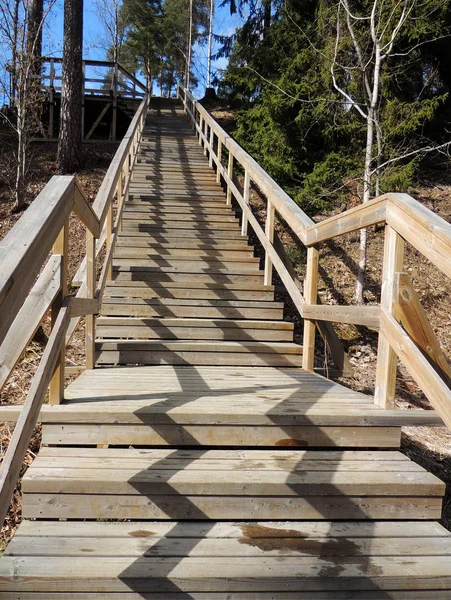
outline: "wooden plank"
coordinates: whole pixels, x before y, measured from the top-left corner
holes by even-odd
[[[308,249],[307,254],[306,277],[304,287],[304,304],[303,308],[309,304],[315,304],[318,293],[318,278],[319,252],[317,248],[312,246]],[[303,344],[304,348],[303,361],[302,365],[304,370],[311,371],[314,366],[315,342],[316,325],[314,321],[305,317],[302,312],[304,318],[303,337]]]
[[[247,300],[274,301],[274,292],[268,290],[224,289],[209,289],[198,287],[192,287],[187,283],[185,289],[169,285],[163,286],[153,285],[149,282],[148,286],[131,286],[126,284],[132,282],[123,282],[121,284],[105,288],[105,295],[108,297],[117,297],[154,298],[191,299],[232,300]]]
[[[101,444],[122,445],[199,446],[233,446],[256,447],[275,446],[279,449],[285,447],[347,447],[366,448],[370,447],[385,448],[399,447],[400,441],[400,427],[294,426],[273,427],[269,426],[221,426],[169,425],[159,424],[154,427],[148,425],[48,424],[43,427],[43,443],[59,445],[63,444],[84,445]]]
[[[339,323],[355,324],[368,327],[374,329],[379,329],[380,317],[380,310],[379,306],[348,306],[328,305],[304,304],[304,317],[313,320],[322,320]]]
[[[75,181],[74,200],[74,209],[77,214],[83,223],[92,234],[94,237],[99,238],[101,231],[100,223],[81,187],[77,181]]]
[[[52,328],[54,327],[59,317],[60,311],[66,302],[66,298],[68,293],[68,269],[69,247],[69,218],[62,229],[53,246],[53,253],[61,255],[61,285],[59,294],[56,297],[51,307],[51,318]],[[66,346],[65,341],[61,344],[60,355],[49,384],[49,404],[58,404],[64,399],[65,375]]]
[[[0,326],[0,344],[4,339],[10,326],[16,317],[46,258],[56,238],[70,213],[73,205],[75,180],[73,176],[54,176],[32,203],[10,232],[0,242],[0,254],[2,258],[2,273],[0,281],[0,308],[2,315]]]
[[[70,306],[71,318],[98,314],[99,310],[99,304],[98,299],[92,298],[70,297]]]
[[[85,280],[86,298],[90,300],[94,298],[96,287],[96,275],[95,252],[95,239],[91,232],[87,229],[86,234],[86,269]],[[86,369],[93,369],[95,362],[95,322],[94,313],[86,315],[85,338],[86,364]],[[100,304],[95,299],[95,308],[97,313]],[[72,313],[72,317],[79,316]]]
[[[437,368],[442,377],[444,375],[451,379],[451,369],[444,355],[437,338],[427,317],[426,313],[407,273],[396,273],[395,280],[395,289],[394,293],[395,297],[393,312],[394,317],[399,321],[407,332],[415,342],[426,354]]]
[[[33,430],[37,422],[38,416],[49,384],[53,373],[61,354],[61,347],[64,343],[66,330],[69,322],[70,312],[68,306],[63,306],[56,321],[49,338],[40,363],[35,375],[13,434],[0,468],[0,522],[3,522],[6,515],[11,497],[14,491]]]
[[[139,600],[168,600],[168,595],[164,593],[124,592],[115,593],[110,591],[106,593],[99,591],[93,593],[61,592],[47,592],[20,592],[20,600]],[[225,592],[190,592],[190,600],[274,600],[274,592],[260,592],[239,592],[235,593]],[[390,590],[390,600],[449,600],[449,590],[423,590],[396,591]],[[332,591],[303,593],[302,600],[349,600],[349,592]],[[381,591],[366,591],[362,592],[352,591],[352,600],[380,600]],[[277,600],[299,600],[299,592],[277,591]],[[171,592],[170,600],[186,600],[186,592]],[[17,591],[13,592],[4,591],[2,597],[6,600],[17,600]]]
[[[312,224],[307,230],[304,243],[307,245],[312,245],[332,238],[341,235],[355,231],[386,221],[387,209],[387,203],[390,197],[388,193],[370,201],[352,208],[342,213],[337,214],[318,223]]]
[[[61,256],[56,255],[50,258],[41,274],[18,313],[16,318],[11,326],[3,343],[0,347],[0,389],[3,387],[25,348],[33,337],[48,309],[61,289]]]
[[[392,314],[395,295],[395,273],[402,271],[404,258],[404,241],[392,227],[387,224],[385,232],[384,256],[381,293],[381,310]],[[397,358],[382,327],[379,333],[375,390],[375,403],[384,408],[393,408],[396,389]]]
[[[441,515],[441,502],[440,498],[420,497],[372,497],[336,496],[322,497],[312,496],[308,498],[292,497],[289,501],[284,497],[225,497],[213,499],[205,496],[164,496],[130,495],[120,496],[104,494],[100,495],[72,494],[28,494],[24,495],[24,517],[29,518],[58,518],[121,519],[125,515],[131,519],[181,519],[185,520],[214,519],[253,519],[256,515],[263,520],[282,520],[293,519],[320,520],[343,519],[349,520],[376,519],[415,519],[419,520],[439,519]],[[223,570],[223,557],[216,568]],[[300,565],[297,557],[296,566],[298,576]],[[449,569],[450,561],[446,556],[446,563]],[[429,567],[428,572],[430,577],[431,571]],[[390,556],[390,561],[396,560]]]
[[[451,428],[451,390],[448,386],[437,374],[437,373],[409,336],[390,313],[383,308],[381,315],[381,329],[388,342],[431,403],[446,425]]]
[[[6,556],[82,556],[88,552],[91,557],[125,556],[131,558],[151,555],[155,557],[170,556],[188,557],[203,556],[214,556],[235,557],[238,561],[240,557],[263,556],[309,556],[309,546],[316,544],[320,547],[324,546],[324,550],[321,554],[322,558],[344,556],[355,557],[361,555],[367,557],[392,555],[403,556],[408,550],[410,556],[446,556],[450,554],[450,540],[444,536],[437,538],[413,537],[410,544],[403,538],[359,538],[338,539],[332,544],[326,545],[328,538],[305,537],[299,538],[296,529],[285,531],[262,524],[242,526],[241,538],[202,538],[193,530],[193,537],[179,540],[172,538],[167,539],[153,535],[146,537],[145,532],[150,530],[149,525],[143,528],[144,538],[122,536],[118,538],[86,536],[79,537],[76,535],[66,539],[60,535],[40,537],[22,536],[13,540],[8,547]],[[254,531],[258,532],[259,537],[255,540]],[[353,547],[353,551],[349,551],[349,546]]]
[[[265,226],[265,234],[268,239],[269,243],[273,245],[274,239],[275,211],[274,206],[269,199],[267,202],[267,212]],[[269,286],[272,282],[272,278],[273,266],[270,258],[267,252],[265,254],[264,279],[264,283]]]
[[[451,246],[449,240],[449,233],[450,225],[426,208],[420,205],[411,199],[415,206],[415,212],[411,206],[404,206],[402,202],[390,203],[387,213],[387,222],[394,229],[407,241],[419,251],[441,271],[451,278]],[[400,196],[404,202],[406,195],[400,194],[394,196]]]

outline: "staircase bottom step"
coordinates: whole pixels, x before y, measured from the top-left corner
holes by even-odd
[[[393,599],[444,600],[451,595],[451,534],[437,523],[393,522],[366,523],[358,522],[298,522],[209,523],[149,522],[94,523],[74,522],[23,522],[0,562],[0,590],[2,598],[47,598],[84,598],[146,598],[150,600],[270,600],[296,600]]]

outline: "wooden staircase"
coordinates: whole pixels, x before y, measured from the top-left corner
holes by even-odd
[[[299,367],[303,349],[293,342],[293,324],[283,320],[283,305],[274,301],[274,287],[263,284],[263,273],[236,215],[231,208],[179,104],[171,101],[148,114],[97,325],[96,356],[98,368],[86,371],[67,387],[63,404],[41,409],[43,447],[22,480],[24,520],[0,561],[0,597],[10,599],[280,600],[449,600],[451,593],[451,533],[436,522],[440,517],[445,484],[399,452],[401,425],[438,424],[436,412],[388,410],[375,405],[372,399]]]
[[[234,211],[226,203],[226,197],[179,106],[162,110],[148,124],[144,131],[113,262],[113,278],[107,285],[97,326],[98,364],[144,364],[256,366],[301,366],[302,348],[293,342],[293,324],[283,321],[283,304],[274,300],[274,287],[263,283],[263,272]]]

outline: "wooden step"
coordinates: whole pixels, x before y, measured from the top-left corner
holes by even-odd
[[[163,230],[180,230],[192,232],[210,232],[212,236],[218,231],[224,231],[228,230],[239,233],[240,229],[239,222],[235,219],[229,222],[220,220],[216,222],[210,222],[207,220],[182,221],[178,219],[166,219],[162,220],[149,218],[141,222],[132,219],[123,221],[122,228],[124,232],[135,229],[148,231],[152,229]]]
[[[148,223],[155,223],[163,225],[169,222],[180,222],[181,218],[179,213],[170,213],[163,211],[158,215],[151,211],[148,213],[137,212],[135,211],[131,212],[125,211],[123,215],[123,222],[130,221],[140,221]],[[215,215],[189,214],[183,214],[183,222],[192,224],[201,223],[211,224],[214,227],[218,223],[238,223],[236,217],[228,211],[224,213]]]
[[[245,273],[251,273],[258,272],[260,262],[258,258],[242,256],[244,257],[217,258],[213,257],[195,257],[191,256],[183,257],[178,256],[156,257],[136,256],[137,253],[130,250],[125,252],[120,252],[113,258],[113,267],[130,267],[131,269],[150,268],[164,270],[169,269],[179,271],[192,272],[192,269],[200,270],[217,269]]]
[[[231,251],[253,249],[253,246],[249,246],[245,236],[238,235],[231,237],[208,238],[204,239],[200,237],[183,237],[180,233],[174,232],[170,235],[162,235],[157,232],[153,235],[148,232],[135,232],[122,233],[120,231],[117,240],[117,247],[124,246],[153,247],[172,248],[176,249],[181,248],[188,248],[220,250]]]
[[[244,262],[259,262],[259,259],[254,257],[252,249],[248,246],[238,250],[219,250],[213,247],[207,249],[191,248],[181,248],[166,244],[165,246],[156,244],[146,247],[134,246],[128,243],[117,243],[115,250],[115,257],[141,257],[165,259],[168,258],[180,260],[204,259],[217,260],[228,260]]]
[[[126,298],[104,297],[101,309],[102,316],[115,316],[122,315],[146,317],[173,317],[215,319],[256,319],[283,320],[283,303],[275,302],[242,301],[236,300],[213,300],[159,299]]]
[[[143,225],[138,227],[133,227],[129,226],[123,229],[122,235],[129,236],[135,236],[139,235],[143,237],[147,237],[164,242],[168,242],[174,238],[178,239],[182,238],[196,240],[200,240],[204,243],[214,242],[218,240],[244,240],[248,238],[240,234],[237,228],[232,229],[206,228],[201,229],[187,228],[166,228],[147,226]]]
[[[95,448],[79,457],[79,450],[66,448],[62,459],[49,463],[44,449],[30,466],[22,481],[24,516],[28,518],[149,519],[251,519],[257,514],[259,519],[344,519],[355,520],[378,519],[439,519],[445,485],[437,478],[399,453],[399,461],[393,459],[393,453],[373,452],[368,457],[363,450],[356,461],[355,453],[341,452],[338,460],[327,458],[324,452],[283,451],[283,455],[274,455],[275,450],[259,451],[256,457],[252,451],[220,451],[191,450],[188,458],[176,450],[155,450],[137,451],[133,449],[121,449],[121,454],[112,461],[104,461],[105,453]]]
[[[136,214],[150,216],[152,215],[162,217],[173,214],[177,215],[184,214],[182,215],[203,216],[208,217],[211,215],[232,215],[236,214],[227,205],[218,205],[211,207],[192,206],[188,204],[175,206],[158,204],[154,206],[152,204],[146,205],[140,202],[130,202],[125,205],[124,214],[128,216]]]
[[[282,321],[250,321],[244,320],[240,321],[223,319],[180,319],[174,318],[154,319],[99,317],[96,324],[96,332],[99,338],[160,339],[198,340],[255,341],[274,341],[279,342],[284,341],[293,342],[293,325]]]
[[[266,286],[236,285],[230,284],[227,288],[227,284],[194,284],[182,283],[177,287],[175,282],[166,284],[154,285],[150,282],[136,281],[134,282],[124,282],[121,284],[110,282],[106,287],[105,292],[105,296],[110,297],[124,297],[143,298],[147,299],[156,298],[221,300],[244,300],[274,301],[274,293],[273,289],[265,289]]]
[[[271,366],[300,367],[302,360],[302,347],[296,344],[285,342],[232,341],[218,341],[214,342],[181,340],[173,341],[167,341],[163,339],[146,341],[136,340],[101,340],[96,340],[96,353],[98,365],[138,364],[143,365],[188,365]]]
[[[195,271],[191,268],[191,272],[184,272],[153,270],[143,268],[139,269],[134,269],[127,267],[118,267],[113,270],[113,277],[116,284],[131,281],[144,281],[153,283],[164,284],[175,282],[179,283],[186,282],[190,284],[195,279],[196,283],[213,284],[263,284],[263,272],[247,273],[238,273],[230,270],[212,269]]]
[[[397,522],[358,523],[351,521],[339,523],[306,521],[222,523],[141,521],[116,523],[104,522],[36,522],[22,522],[0,563],[0,592],[3,599],[40,600],[134,600],[141,597],[150,600],[329,600],[380,600],[385,597],[400,600],[448,600],[451,583],[450,533],[437,523]]]

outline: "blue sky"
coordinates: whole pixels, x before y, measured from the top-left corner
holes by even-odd
[[[100,60],[105,59],[105,50],[99,47],[99,41],[102,36],[102,25],[96,14],[95,6],[92,0],[84,0],[84,58]],[[44,52],[57,56],[62,56],[63,16],[63,0],[57,0],[51,12],[44,41]],[[241,20],[238,15],[230,15],[229,7],[219,7],[221,0],[216,0],[214,27],[214,33],[220,35],[231,35],[240,24]],[[193,69],[200,83],[196,92],[196,96],[202,96],[205,87],[207,64],[207,45],[194,47]],[[228,62],[225,58],[213,62],[213,69],[224,68]],[[217,49],[218,44],[214,44],[213,54]]]

